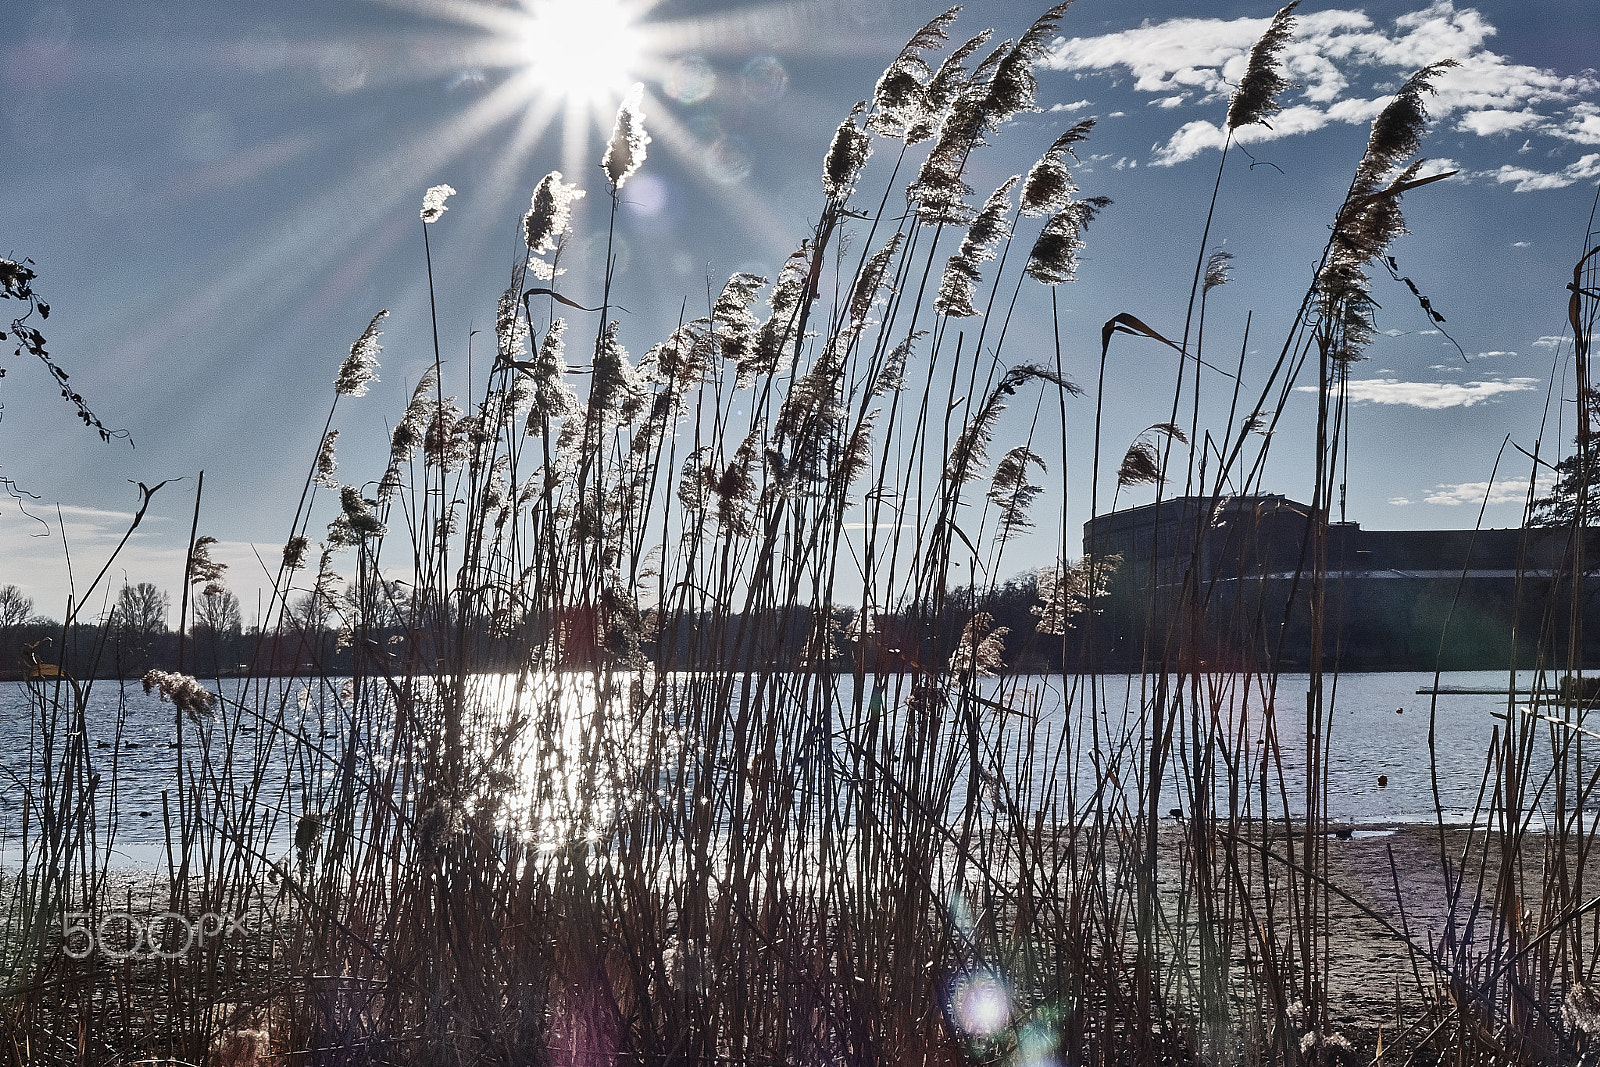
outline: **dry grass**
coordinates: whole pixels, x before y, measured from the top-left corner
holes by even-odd
[[[390,468],[326,501],[339,396],[359,396],[374,367],[381,313],[351,349],[292,526],[256,671],[205,713],[174,717],[183,776],[162,803],[168,856],[154,893],[171,912],[239,916],[248,931],[164,961],[62,953],[61,914],[84,911],[95,924],[130,906],[95,799],[117,789],[82,729],[90,691],[37,681],[21,864],[6,880],[8,985],[0,1023],[13,1062],[354,1063],[1290,1063],[1451,1058],[1450,1062],[1563,1062],[1588,1033],[1560,1008],[1594,967],[1597,915],[1581,900],[1591,838],[1578,734],[1546,723],[1509,721],[1491,753],[1482,815],[1500,836],[1442,853],[1452,908],[1495,935],[1434,945],[1349,879],[1327,837],[1325,779],[1332,665],[1315,664],[1309,693],[1279,699],[1275,673],[1197,673],[1177,652],[1204,622],[1208,592],[1195,580],[1125,690],[1090,668],[1044,700],[1001,654],[1036,641],[1088,646],[1099,563],[1053,574],[1040,634],[1008,634],[964,613],[952,574],[1004,574],[1052,434],[1076,388],[1055,365],[1010,364],[1004,338],[1025,280],[1070,281],[1084,227],[1103,202],[1078,197],[1066,160],[1086,126],[1048,146],[1031,195],[1055,214],[1040,224],[1021,214],[1009,181],[979,211],[963,201],[962,170],[984,135],[1031,100],[1031,64],[1065,9],[1052,9],[1017,44],[971,66],[975,43],[935,71],[921,54],[947,42],[948,16],[930,23],[886,75],[864,129],[934,142],[909,216],[851,201],[871,142],[853,114],[835,138],[816,227],[771,283],[738,274],[700,316],[635,361],[606,315],[574,312],[541,284],[559,258],[571,187],[550,176],[521,227],[533,243],[500,302],[494,370],[463,410],[431,373],[394,430]],[[1258,486],[1270,437],[1254,436],[1311,358],[1321,370],[1316,507],[1327,509],[1341,445],[1342,365],[1360,346],[1365,264],[1398,232],[1397,198],[1414,176],[1379,185],[1413,145],[1425,76],[1381,126],[1282,353],[1215,431],[1198,425],[1204,298],[1223,275],[1198,269],[1184,339],[1175,344],[1127,313],[1105,328],[1182,349],[1171,415],[1129,453],[1124,480],[1173,483],[1172,447],[1208,441],[1214,467],[1190,462],[1189,492]],[[1449,1006],[1356,1020],[1329,998],[1335,946],[1353,914],[1392,936],[1399,981],[1450,992]],[[288,644],[315,658],[325,617],[354,649],[354,676],[272,677],[271,656]],[[1546,794],[1520,774],[1540,737],[1555,745],[1558,828],[1533,842],[1517,835]],[[1288,7],[1252,60],[1248,115],[1271,114]],[[626,113],[606,171],[620,185],[643,158],[642,117]],[[1289,758],[1275,722],[1304,708],[1306,748]],[[1318,620],[1327,560],[1310,544],[1305,579]],[[426,243],[449,239],[441,195],[422,219]],[[586,397],[567,386],[566,361],[588,367]],[[316,569],[312,515],[333,515]],[[1238,634],[1258,645],[1274,620],[1244,619]],[[836,611],[842,590],[861,588],[860,610]],[[1285,766],[1310,767],[1293,793]]]

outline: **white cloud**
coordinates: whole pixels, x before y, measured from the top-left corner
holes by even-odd
[[[1476,358],[1490,358],[1510,356],[1514,357],[1519,353],[1512,351],[1505,351],[1495,350],[1493,351],[1481,351],[1476,354]]]
[[[1500,109],[1488,109],[1482,111],[1468,112],[1458,122],[1456,127],[1459,131],[1485,136],[1519,130],[1541,122],[1543,117],[1536,112],[1527,110],[1514,112]]]
[[[1404,76],[1429,63],[1452,57],[1460,65],[1440,75],[1427,107],[1437,119],[1459,114],[1457,130],[1485,137],[1516,131],[1536,132],[1583,144],[1600,144],[1600,106],[1585,98],[1600,94],[1600,78],[1592,70],[1573,75],[1513,62],[1485,46],[1498,30],[1475,8],[1457,9],[1452,0],[1437,0],[1382,27],[1358,9],[1337,9],[1301,14],[1282,58],[1288,75],[1301,87],[1290,92],[1271,129],[1255,124],[1235,131],[1235,139],[1246,144],[1312,132],[1332,123],[1364,124],[1378,113]],[[1188,103],[1217,106],[1228,97],[1247,67],[1249,50],[1270,22],[1267,18],[1183,18],[1144,23],[1137,28],[1098,36],[1057,41],[1045,65],[1063,70],[1131,73],[1135,91],[1156,95],[1163,109]],[[1222,132],[1214,121],[1190,121],[1155,148],[1152,162],[1170,166],[1223,144]]]
[[[1586,101],[1574,106],[1570,111],[1570,118],[1553,131],[1558,136],[1584,145],[1600,145],[1600,106]]]
[[[1532,342],[1534,347],[1549,348],[1553,349],[1558,347],[1566,341],[1566,336],[1545,335]]]
[[[1075,112],[1091,106],[1091,102],[1088,98],[1068,103],[1060,103],[1052,105],[1047,111],[1054,113],[1059,112]]]
[[[1525,502],[1527,495],[1527,484],[1515,481],[1504,481],[1491,485],[1487,482],[1474,482],[1451,484],[1440,484],[1424,499],[1426,503],[1445,506],[1480,505],[1487,499],[1487,503],[1494,505]]]
[[[1530,241],[1517,241],[1512,243],[1512,247],[1517,248],[1527,248],[1532,246]]]
[[[1351,400],[1435,410],[1472,406],[1489,400],[1501,394],[1533,390],[1540,380],[1533,378],[1513,378],[1502,381],[1483,381],[1459,383],[1427,382],[1408,382],[1390,378],[1354,380],[1348,383],[1348,394]],[[1315,386],[1301,386],[1297,392],[1316,392]]]
[[[1409,499],[1404,497],[1393,497],[1388,500],[1388,504],[1395,506],[1408,506],[1413,502]]]
[[[1557,171],[1551,172],[1538,171],[1527,168],[1504,165],[1496,171],[1482,172],[1481,176],[1492,178],[1499,184],[1512,184],[1515,193],[1565,188],[1578,182],[1600,176],[1600,153],[1591,153]]]

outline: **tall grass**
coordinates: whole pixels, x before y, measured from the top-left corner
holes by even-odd
[[[1450,1054],[1456,1062],[1558,1062],[1589,1039],[1583,998],[1600,920],[1581,894],[1588,846],[1580,727],[1557,725],[1557,811],[1534,920],[1518,845],[1539,802],[1525,776],[1537,723],[1512,708],[1485,771],[1494,834],[1469,836],[1483,892],[1467,891],[1468,862],[1442,854],[1461,914],[1440,945],[1338,883],[1330,859],[1327,790],[1337,658],[1313,661],[1308,691],[1279,700],[1276,618],[1248,605],[1219,624],[1195,526],[1167,627],[1146,631],[1142,669],[1124,677],[1095,669],[1095,610],[1116,560],[1062,558],[1040,581],[1035,632],[1008,632],[983,608],[1010,568],[1047,466],[1066,479],[1065,421],[1089,416],[1062,359],[1021,363],[1006,346],[1013,317],[1039,305],[1022,287],[1070,283],[1087,226],[1109,202],[1080,194],[1069,167],[1087,123],[1040,147],[1040,163],[975,204],[964,180],[970,155],[1034,100],[1033,68],[1066,12],[1061,4],[997,50],[980,34],[935,66],[955,10],[920,30],[837,134],[824,162],[817,222],[771,280],[741,273],[636,361],[610,315],[616,263],[605,260],[598,313],[561,295],[556,273],[579,190],[550,173],[520,224],[528,249],[498,303],[495,362],[476,395],[446,396],[441,345],[392,432],[389,467],[354,485],[336,480],[334,416],[375,374],[381,311],[350,348],[295,512],[252,673],[204,699],[173,675],[148,680],[173,701],[180,777],[161,799],[166,851],[150,909],[234,917],[240,926],[168,959],[63,952],[62,914],[101,929],[132,900],[113,864],[118,768],[89,747],[86,667],[36,668],[27,693],[35,720],[16,867],[7,871],[9,983],[0,1018],[12,1061],[240,1063],[1325,1063]],[[1250,375],[1240,354],[1227,425],[1200,425],[1206,296],[1226,275],[1202,237],[1183,336],[1173,342],[1130,309],[1104,326],[1099,386],[1116,343],[1163,343],[1180,353],[1171,413],[1130,448],[1117,485],[1168,481],[1170,447],[1192,447],[1185,492],[1209,502],[1260,489],[1270,437],[1294,382],[1318,378],[1314,512],[1329,515],[1347,432],[1346,372],[1371,330],[1365,269],[1400,231],[1399,196],[1429,181],[1413,164],[1432,67],[1410,80],[1379,119],[1278,357]],[[1405,950],[1406,1003],[1347,1025],[1329,1002],[1339,921],[1351,911]],[[1227,129],[1272,115],[1292,4],[1254,53]],[[630,98],[604,160],[611,203],[645,157],[648,118]],[[1326,527],[1312,522],[1301,565],[1315,639],[1329,626]],[[855,199],[875,138],[901,142],[883,201]],[[434,243],[448,242],[447,187],[434,188],[420,213],[430,290]],[[1047,643],[1082,669],[1031,677],[1006,666]],[[352,651],[352,677],[328,669],[323,619]],[[1268,655],[1207,668],[1208,641]],[[1492,921],[1491,941],[1459,932]]]

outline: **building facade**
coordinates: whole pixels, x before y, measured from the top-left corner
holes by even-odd
[[[1182,497],[1095,517],[1083,527],[1085,552],[1122,557],[1085,651],[1111,667],[1232,665],[1302,669],[1311,662],[1319,634],[1323,663],[1350,669],[1498,669],[1519,666],[1566,664],[1578,653],[1587,662],[1600,662],[1600,616],[1591,620],[1600,586],[1600,530],[1542,529],[1365,531],[1358,523],[1332,523],[1310,506],[1279,495],[1215,497]]]

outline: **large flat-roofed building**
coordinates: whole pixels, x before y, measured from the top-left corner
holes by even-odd
[[[1332,523],[1310,506],[1276,494],[1213,498],[1182,497],[1099,516],[1084,525],[1085,552],[1122,558],[1095,629],[1094,652],[1120,667],[1161,661],[1303,665],[1310,661],[1312,579],[1317,552],[1325,553],[1324,661],[1359,668],[1497,669],[1553,657],[1564,664],[1575,617],[1588,657],[1600,663],[1600,577],[1600,530],[1575,531],[1558,528],[1368,531],[1355,523]],[[1575,566],[1588,574],[1574,614],[1571,577]]]

